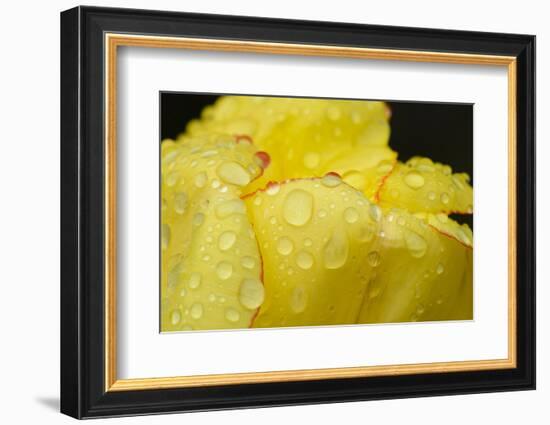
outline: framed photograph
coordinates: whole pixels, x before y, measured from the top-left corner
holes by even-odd
[[[535,36],[87,7],[78,7],[61,13],[61,190],[62,194],[61,359],[61,412],[80,418],[535,389],[535,139],[534,130]]]

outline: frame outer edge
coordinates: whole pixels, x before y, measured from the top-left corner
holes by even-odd
[[[61,210],[60,236],[61,242],[61,264],[60,301],[61,305],[60,322],[61,337],[60,342],[60,412],[78,419],[82,417],[82,397],[81,360],[82,356],[80,340],[81,333],[80,326],[80,271],[79,267],[80,245],[80,158],[80,105],[81,99],[80,80],[80,8],[74,8],[60,13],[61,28],[60,35],[61,78],[60,87],[60,114],[61,118],[60,133],[61,137],[60,144],[61,168],[60,172]]]

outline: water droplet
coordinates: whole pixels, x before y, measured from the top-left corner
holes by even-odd
[[[245,307],[249,309],[255,309],[259,307],[263,302],[265,296],[264,287],[261,281],[253,278],[243,279],[239,291],[239,300],[241,304]]]
[[[369,209],[369,213],[371,217],[371,218],[377,222],[379,222],[382,216],[382,213],[381,208],[374,204],[371,204]]]
[[[199,172],[195,177],[194,182],[196,187],[200,188],[204,187],[207,181],[207,174],[204,172]]]
[[[174,201],[174,208],[176,213],[179,214],[184,214],[187,207],[188,201],[188,199],[186,193],[182,192],[178,192],[175,196]]]
[[[293,291],[291,296],[290,303],[291,309],[296,313],[300,313],[304,311],[306,307],[308,298],[307,293],[302,286],[297,286]]]
[[[185,288],[181,288],[180,293],[180,297],[185,297],[187,293],[186,289]]]
[[[294,248],[294,244],[293,243],[289,238],[285,237],[281,237],[277,242],[277,251],[282,255],[288,255],[292,252]]]
[[[273,196],[277,194],[280,190],[280,185],[277,183],[270,182],[267,187],[265,191],[267,195]]]
[[[425,311],[425,307],[421,304],[420,304],[417,306],[416,313],[418,316],[422,315]]]
[[[438,274],[442,274],[444,271],[444,267],[442,263],[439,263],[436,268],[436,273]]]
[[[303,162],[306,168],[313,169],[319,165],[320,160],[320,156],[318,153],[314,152],[309,152],[304,155]]]
[[[228,321],[233,322],[237,322],[240,318],[240,313],[236,310],[232,308],[228,308],[225,312],[225,317]]]
[[[305,251],[301,251],[297,254],[296,258],[296,262],[299,267],[305,270],[310,269],[312,266],[314,261],[313,256],[309,253]]]
[[[432,201],[436,199],[436,193],[432,191],[431,191],[429,192],[428,193],[428,199]]]
[[[311,194],[301,189],[294,189],[286,197],[283,207],[283,216],[288,223],[297,226],[301,226],[307,223],[311,218],[313,207],[313,198]]]
[[[201,318],[203,314],[203,307],[201,303],[195,303],[191,306],[190,313],[192,318],[196,320]]]
[[[324,186],[331,188],[339,186],[342,182],[341,178],[336,174],[334,173],[329,173],[322,177],[321,182]]]
[[[161,227],[161,239],[162,249],[165,250],[168,248],[171,238],[171,230],[169,225],[165,223],[163,223]]]
[[[220,164],[217,169],[217,174],[220,178],[222,180],[227,183],[232,184],[239,186],[244,186],[248,184],[251,179],[249,174],[245,168],[238,163],[230,161]]]
[[[304,246],[309,247],[311,247],[313,243],[313,242],[310,238],[306,238],[305,240],[304,238]]]
[[[195,272],[190,275],[188,283],[189,288],[194,289],[198,288],[200,286],[201,282],[201,274],[197,272]]]
[[[226,280],[231,277],[233,271],[233,267],[232,264],[225,261],[221,261],[217,264],[216,268],[216,272],[219,278],[223,280]]]
[[[247,269],[253,269],[255,265],[255,260],[251,257],[249,256],[245,256],[241,258],[241,266]]]
[[[260,206],[262,203],[262,198],[260,196],[256,195],[255,200],[254,198],[253,204],[256,206]]]
[[[204,221],[205,216],[204,215],[203,213],[196,213],[193,217],[192,221],[193,225],[198,226],[200,226]]]
[[[176,171],[172,171],[166,178],[166,182],[167,186],[171,187],[175,185],[178,181],[179,173]]]
[[[398,225],[403,226],[407,223],[406,222],[405,218],[404,218],[400,216],[399,218],[398,216],[397,223]]]
[[[226,231],[222,233],[221,233],[218,239],[218,246],[220,250],[224,251],[228,250],[233,247],[235,243],[237,238],[236,234],[232,231]]]
[[[320,209],[317,214],[317,215],[319,218],[323,218],[327,216],[327,214],[326,210],[322,209]]]
[[[448,176],[449,175],[452,173],[452,170],[450,166],[446,165],[445,164],[442,168],[442,172],[443,174]]]
[[[359,218],[359,214],[355,208],[351,207],[348,207],[344,212],[344,217],[345,221],[351,224],[351,223],[355,223]]]
[[[219,180],[215,179],[211,182],[211,187],[214,189],[216,189],[220,187],[221,186],[221,182]]]
[[[180,323],[181,319],[181,314],[180,310],[173,310],[170,317],[171,324],[174,326]]]
[[[357,237],[359,241],[363,242],[367,242],[371,240],[374,236],[376,232],[376,226],[372,223],[366,223],[368,224],[364,224],[359,227]]]
[[[277,220],[276,217],[272,216],[272,218],[271,216],[269,220],[270,222],[270,223],[274,225],[277,224]]]
[[[324,264],[327,269],[337,269],[343,266],[347,260],[349,249],[349,244],[347,236],[343,230],[335,229],[331,237],[324,246],[323,256]]]
[[[411,255],[416,258],[420,258],[424,256],[427,250],[428,246],[426,241],[423,237],[416,233],[412,231],[407,231],[405,234],[405,241],[408,249]]]
[[[294,269],[291,267],[290,266],[287,270],[287,274],[289,275],[293,275],[294,273]]]
[[[415,171],[410,171],[405,175],[404,179],[405,183],[411,188],[416,190],[424,186],[425,182],[425,180],[423,176],[417,172]]]
[[[440,197],[441,201],[444,204],[448,204],[450,200],[450,199],[449,195],[447,193],[443,192]]]
[[[377,267],[379,265],[380,261],[380,256],[378,252],[376,251],[371,251],[367,256],[367,260],[369,264],[373,267]]]

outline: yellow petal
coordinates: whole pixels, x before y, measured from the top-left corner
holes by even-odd
[[[165,140],[162,144],[162,255],[161,294],[162,304],[161,327],[163,331],[198,329],[242,328],[249,326],[263,300],[263,285],[261,281],[261,259],[255,236],[247,216],[244,203],[240,198],[243,188],[261,174],[262,170],[256,154],[256,149],[249,143],[237,143],[234,137],[202,137],[182,140],[177,143]]]
[[[293,180],[269,185],[265,190],[259,191],[244,198],[257,235],[263,260],[266,298],[252,326],[260,327],[299,326],[355,323],[362,303],[373,268],[367,257],[374,255],[369,247],[375,243],[381,213],[379,208],[367,200],[362,193],[344,183],[337,176],[329,175],[323,178]]]
[[[242,96],[226,96],[219,99],[214,106],[207,108],[200,119],[190,123],[187,130],[190,135],[216,133],[245,134],[251,137],[258,148],[268,152],[272,159],[272,164],[263,176],[253,183],[247,190],[253,191],[263,187],[270,181],[280,181],[293,178],[320,177],[331,171],[342,174],[354,170],[362,172],[374,167],[382,160],[393,160],[396,155],[387,145],[389,138],[388,110],[384,102],[325,99],[308,99]]]
[[[468,175],[464,173],[453,173],[449,166],[433,162],[427,158],[414,157],[405,164],[398,163],[379,190],[377,196],[377,200],[382,207],[393,207],[404,208],[412,212],[472,213],[473,209],[473,190],[470,184]]]
[[[358,319],[358,323],[380,323],[437,320],[461,320],[472,319],[472,255],[471,240],[465,228],[443,215],[421,214],[412,215],[405,211],[396,209],[384,212],[381,229],[382,234],[380,262],[375,274],[370,282],[368,291]],[[461,235],[462,240],[458,240],[455,235]]]

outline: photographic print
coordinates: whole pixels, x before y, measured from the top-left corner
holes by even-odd
[[[160,96],[161,139],[160,192],[160,303],[162,332],[420,322],[473,319],[473,105],[467,104],[226,95],[162,92]]]

